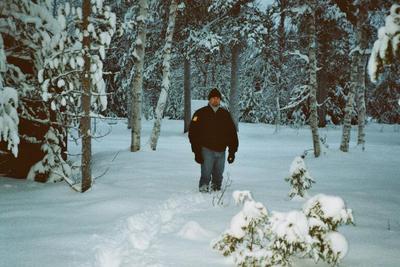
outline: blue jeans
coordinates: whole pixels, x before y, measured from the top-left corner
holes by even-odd
[[[201,165],[201,177],[199,183],[199,188],[205,185],[208,186],[211,180],[213,190],[220,190],[222,182],[225,163],[225,151],[221,152],[217,152],[204,147],[202,147],[203,162]]]

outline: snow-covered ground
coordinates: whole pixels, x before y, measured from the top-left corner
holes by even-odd
[[[310,130],[306,128],[298,130],[283,127],[278,134],[274,134],[274,126],[259,124],[240,124],[239,140],[240,144],[235,163],[226,167],[225,179],[228,175],[233,182],[223,197],[223,205],[215,205],[215,195],[198,193],[199,166],[194,162],[187,136],[183,132],[183,121],[164,121],[157,151],[148,150],[148,137],[152,126],[152,122],[144,122],[143,152],[129,153],[130,133],[122,121],[112,126],[111,134],[102,139],[93,141],[93,176],[99,176],[90,192],[82,194],[76,193],[64,183],[44,184],[0,177],[0,267],[110,267],[145,266],[233,266],[232,262],[211,249],[210,242],[228,227],[231,219],[241,208],[234,205],[231,193],[235,190],[250,190],[255,200],[263,203],[269,211],[287,211],[301,208],[305,201],[289,200],[287,195],[290,190],[288,183],[284,181],[294,157],[311,148]],[[349,242],[349,252],[341,266],[357,267],[366,266],[400,266],[400,134],[397,126],[371,124],[367,126],[367,142],[365,152],[354,144],[356,132],[352,132],[352,141],[349,154],[338,151],[342,127],[321,129],[320,134],[326,137],[329,148],[323,147],[322,157],[315,159],[310,152],[305,160],[310,174],[316,181],[309,193],[310,197],[319,193],[341,196],[353,211],[356,226],[344,226],[339,229]],[[309,260],[295,260],[295,266],[328,266],[322,263],[315,264]],[[79,153],[79,147],[70,145],[70,153]],[[99,128],[105,129],[104,122]]]

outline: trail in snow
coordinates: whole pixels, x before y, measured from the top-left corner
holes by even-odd
[[[179,231],[179,235],[183,238],[190,239],[202,238],[203,235],[209,238],[212,234],[202,229],[196,222],[187,223],[180,232],[182,222],[180,215],[198,210],[197,205],[211,200],[209,195],[191,192],[185,192],[179,195],[174,195],[156,206],[145,211],[134,215],[124,220],[122,224],[116,227],[117,229],[112,236],[107,237],[95,236],[97,244],[93,267],[114,267],[137,266],[163,266],[158,256],[157,249],[158,242],[162,235]]]

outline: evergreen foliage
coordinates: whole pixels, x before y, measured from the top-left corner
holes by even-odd
[[[285,178],[285,181],[289,182],[291,186],[291,190],[288,197],[292,198],[295,196],[305,197],[306,193],[306,191],[310,189],[312,185],[312,183],[316,183],[315,182],[310,175],[307,169],[304,161],[302,157],[296,157],[293,161],[291,165],[289,173],[290,173],[288,177]]]
[[[383,71],[385,65],[389,65],[396,62],[400,59],[400,5],[394,3],[390,9],[390,14],[386,17],[385,22],[385,26],[381,27],[378,31],[378,40],[375,41],[368,64],[368,70],[371,80],[375,82],[377,81],[378,77]]]
[[[233,196],[236,203],[243,203],[243,209],[232,218],[229,229],[224,232],[217,240],[213,241],[213,248],[217,250],[224,256],[231,256],[237,266],[291,266],[294,257],[311,258],[316,262],[320,260],[336,267],[347,253],[348,245],[344,236],[337,232],[338,227],[345,224],[353,224],[352,210],[346,208],[343,200],[339,197],[320,194],[308,200],[300,211],[278,212],[272,212],[270,216],[266,209],[261,203],[254,201],[249,191],[234,191]]]

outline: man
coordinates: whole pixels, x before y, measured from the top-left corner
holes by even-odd
[[[189,138],[192,149],[195,155],[195,161],[201,165],[201,175],[199,183],[199,192],[208,192],[210,181],[212,185],[212,190],[219,191],[221,188],[225,163],[225,151],[228,146],[228,156],[227,160],[229,164],[233,163],[238,146],[238,139],[236,129],[229,112],[220,106],[221,98],[221,94],[216,87],[209,92],[208,98],[209,102],[207,106],[201,108],[194,113],[189,129]]]

